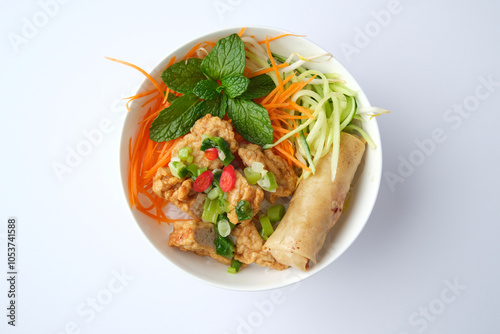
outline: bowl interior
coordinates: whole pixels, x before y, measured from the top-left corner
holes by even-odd
[[[353,196],[348,209],[329,233],[323,248],[318,256],[318,263],[312,266],[306,273],[292,268],[284,271],[279,271],[254,265],[249,265],[235,275],[226,273],[226,266],[206,257],[202,257],[175,249],[168,246],[168,236],[172,228],[166,224],[160,224],[133,208],[131,212],[138,225],[150,242],[170,261],[183,270],[197,278],[216,286],[235,290],[256,291],[281,287],[297,282],[318,272],[334,261],[352,244],[365,225],[374,206],[380,184],[382,164],[382,155],[380,138],[376,119],[363,123],[364,128],[378,146],[375,150],[367,148],[364,160],[364,168],[353,189]],[[131,105],[132,110],[126,117],[122,133],[120,153],[121,175],[125,196],[127,200],[128,148],[130,138],[136,135],[138,121],[145,111],[141,106],[145,99],[137,99]],[[304,37],[289,36],[271,42],[271,49],[276,53],[286,57],[293,52],[297,52],[306,58],[326,51]],[[232,28],[211,33],[193,40],[178,48],[159,63],[150,74],[156,81],[161,81],[160,75],[167,65],[172,56],[183,57],[192,46],[203,41],[216,41],[240,30],[240,28]],[[369,107],[370,103],[356,81],[339,62],[332,58],[328,62],[312,63],[308,66],[326,73],[340,73],[350,87],[358,91],[357,102],[360,107]],[[265,39],[266,35],[272,37],[289,32],[277,29],[262,27],[251,27],[246,29],[245,35],[254,35],[257,40]],[[138,91],[144,91],[154,88],[146,78]],[[169,208],[170,216],[180,214],[176,208]]]

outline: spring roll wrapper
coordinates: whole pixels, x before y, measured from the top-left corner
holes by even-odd
[[[335,181],[331,182],[331,151],[319,160],[315,174],[300,182],[292,198],[287,211],[277,228],[264,245],[264,249],[271,252],[272,256],[280,263],[291,266],[304,271],[308,268],[309,260],[316,263],[316,256],[322,247],[328,232],[334,225],[341,215],[345,199],[356,171],[361,161],[365,148],[365,142],[352,135],[341,132],[340,139],[339,161]]]

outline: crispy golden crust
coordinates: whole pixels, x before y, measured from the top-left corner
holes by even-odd
[[[177,156],[180,148],[187,147],[192,147],[193,151],[193,162],[199,167],[206,167],[211,170],[222,168],[223,164],[218,158],[212,161],[205,159],[204,152],[200,150],[202,141],[202,136],[207,135],[213,137],[222,137],[229,145],[231,152],[236,152],[238,148],[238,143],[235,139],[232,126],[229,122],[221,120],[220,118],[208,114],[197,121],[190,130],[192,131],[178,141],[172,149],[172,157]]]
[[[288,268],[288,266],[278,263],[269,253],[262,250],[264,242],[257,230],[254,223],[251,221],[246,221],[240,224],[235,227],[232,233],[236,238],[236,249],[234,258],[245,264],[255,263],[261,266],[264,266],[279,270],[283,270]]]
[[[173,223],[173,230],[169,237],[169,246],[177,248],[183,251],[188,251],[201,256],[208,256],[226,265],[230,265],[231,259],[216,254],[214,242],[217,235],[214,224],[195,220],[189,220],[187,221],[177,221]],[[262,251],[263,241],[252,221],[247,221],[244,223],[240,224],[233,230],[232,234],[236,239],[234,258],[245,265],[253,263],[279,270],[287,269],[288,267],[279,263],[268,253]]]
[[[153,184],[152,189],[156,195],[169,201],[182,210],[194,218],[201,219],[203,211],[203,205],[207,194],[195,192],[192,188],[194,181],[190,178],[180,179],[172,175],[169,168],[162,168],[164,167],[158,169],[157,173],[153,179]]]
[[[256,215],[258,212],[264,196],[264,193],[262,189],[251,185],[247,182],[246,178],[237,171],[235,171],[236,176],[236,180],[234,188],[227,193],[227,200],[229,205],[230,211],[228,215],[229,220],[234,224],[239,224],[235,208],[240,200],[245,200],[249,202],[251,206],[253,211],[253,215]]]
[[[287,164],[285,160],[279,156],[275,155],[271,150],[265,150],[264,152],[260,146],[253,144],[242,144],[238,150],[238,153],[243,162],[247,166],[251,166],[253,162],[261,162],[266,170],[273,173],[276,179],[278,186],[275,192],[265,192],[266,198],[273,204],[277,198],[290,196],[295,189],[298,178],[291,166]]]
[[[169,237],[169,246],[178,248],[183,251],[189,251],[201,256],[208,256],[226,265],[230,265],[231,259],[216,254],[214,243],[214,241],[217,235],[215,229],[214,224],[195,220],[189,220],[187,221],[177,221],[173,223],[173,230]]]

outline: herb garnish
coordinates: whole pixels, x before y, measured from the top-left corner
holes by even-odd
[[[172,140],[187,133],[196,121],[207,114],[223,118],[226,110],[237,132],[241,134],[246,140],[261,146],[272,143],[273,129],[266,109],[252,100],[267,95],[276,87],[272,78],[264,74],[249,79],[243,75],[245,64],[245,49],[243,41],[236,33],[220,40],[203,60],[195,58],[184,60],[172,65],[163,72],[161,77],[165,84],[173,91],[184,94],[180,97],[173,99],[170,106],[161,111],[150,127],[150,139],[157,142]]]

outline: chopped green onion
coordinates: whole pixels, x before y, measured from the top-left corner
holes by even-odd
[[[217,148],[218,154],[218,158],[222,161],[224,161],[226,159],[226,155],[222,150],[218,149]]]
[[[215,186],[208,192],[207,197],[211,200],[213,200],[217,198],[223,193],[219,186]]]
[[[220,215],[220,210],[219,201],[217,200],[211,200],[207,198],[205,201],[202,216],[202,220],[204,221],[211,222],[215,224],[217,221],[219,213]]]
[[[257,183],[261,178],[261,173],[257,172],[251,167],[248,167],[244,169],[244,173],[247,180],[249,184],[253,185]]]
[[[253,211],[251,206],[249,202],[245,200],[240,200],[237,204],[235,209],[237,215],[238,221],[242,221],[250,219],[253,217]]]
[[[223,196],[219,196],[218,200],[219,204],[220,212],[222,213],[226,212],[226,213],[230,211],[229,208],[229,204],[227,201],[227,193],[222,193],[224,194]]]
[[[274,232],[271,222],[268,216],[260,216],[259,219],[262,228],[260,234],[264,240],[267,240],[270,235]]]
[[[178,157],[183,161],[185,161],[189,163],[192,163],[193,159],[193,154],[192,156],[193,151],[192,147],[187,146],[189,147],[184,147],[178,150]]]
[[[278,187],[274,174],[270,172],[268,172],[262,179],[257,182],[258,185],[263,189],[270,192],[275,192]]]
[[[177,177],[178,178],[183,178],[188,174],[188,170],[185,165],[181,162],[177,161],[171,161],[168,165],[173,176]]]
[[[282,219],[286,212],[286,210],[284,206],[280,204],[279,205],[275,205],[269,208],[268,211],[268,216],[270,220],[270,221],[274,222],[279,221]]]
[[[216,250],[216,254],[229,258],[232,258],[234,255],[235,248],[234,244],[229,238],[218,235],[216,239],[214,241],[215,248]]]
[[[217,222],[217,230],[220,236],[225,237],[227,237],[231,232],[231,226],[229,221],[228,218],[222,215],[220,215]]]
[[[265,167],[263,163],[255,161],[252,164],[251,168],[256,172],[261,174],[261,176],[264,176],[267,172],[264,167]]]
[[[228,273],[235,274],[238,272],[242,264],[243,263],[237,260],[233,259],[231,263],[231,265],[227,270]]]
[[[218,219],[219,219],[219,215],[224,213],[229,212],[229,205],[227,201],[224,197],[220,196],[218,199],[216,196],[214,200],[210,199],[207,194],[207,198],[205,199],[202,216],[202,220],[208,222],[217,223]]]
[[[190,164],[186,167],[189,173],[190,173],[192,178],[195,179],[198,175],[198,169],[199,169],[197,165],[195,164]]]
[[[220,137],[212,137],[204,135],[202,137],[202,143],[200,149],[204,151],[210,148],[217,148],[219,153],[219,158],[225,166],[229,165],[234,158],[234,156],[231,151],[229,145],[227,141]]]
[[[196,175],[196,177],[197,177],[204,172],[207,171],[207,167],[201,167],[203,168],[198,168]]]

